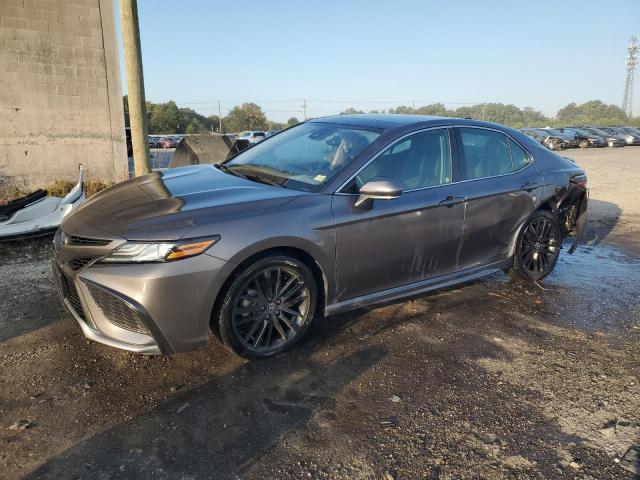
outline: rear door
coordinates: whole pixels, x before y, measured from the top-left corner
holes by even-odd
[[[464,199],[458,193],[460,186],[451,184],[452,174],[452,131],[447,128],[437,128],[414,133],[402,138],[379,154],[334,196],[333,209],[336,223],[338,300],[343,300],[410,284],[421,280],[455,271],[458,250],[464,214]],[[354,204],[358,197],[358,190],[365,182],[378,178],[388,178],[400,185],[403,191],[399,198],[392,200],[375,200],[371,209],[356,208]]]
[[[455,127],[459,154],[454,178],[464,186],[464,193],[467,199],[459,262],[461,268],[468,268],[491,263],[509,258],[519,229],[525,221],[535,210],[543,190],[543,178],[532,163],[532,158],[515,140],[501,131],[480,127]]]

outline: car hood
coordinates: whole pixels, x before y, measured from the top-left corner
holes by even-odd
[[[61,228],[66,234],[96,238],[113,237],[142,241],[175,240],[188,237],[188,232],[200,226],[200,218],[213,219],[238,212],[238,207],[253,214],[263,209],[274,208],[307,193],[259,183],[225,173],[210,165],[179,168],[155,172],[118,184],[99,193],[88,200],[61,224]]]

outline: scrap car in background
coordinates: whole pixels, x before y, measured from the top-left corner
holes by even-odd
[[[526,135],[532,138],[540,143],[546,147],[550,150],[558,150],[568,148],[568,143],[562,135],[555,135],[543,129],[535,128],[524,128],[520,130]]]
[[[266,138],[266,132],[262,131],[243,131],[238,137],[238,139],[246,140],[252,144],[260,142]]]
[[[588,198],[585,172],[570,160],[557,155],[515,129],[474,120],[406,115],[348,115],[309,120],[255,145],[219,165],[202,165],[159,171],[118,184],[95,195],[64,220],[54,239],[56,279],[64,302],[88,339],[135,352],[171,354],[205,347],[211,330],[233,353],[254,359],[274,356],[293,346],[306,332],[313,318],[395,301],[503,271],[525,281],[537,282],[553,271],[565,238],[572,237],[571,254],[585,230]]]
[[[564,139],[565,144],[565,148],[579,148],[579,141],[574,137],[557,129],[549,128],[545,128],[543,129],[538,129],[550,135]]]
[[[161,148],[165,149],[170,148],[176,148],[178,144],[178,143],[174,138],[170,137],[163,137],[159,139],[158,143],[160,147]]]
[[[604,140],[609,147],[622,147],[626,146],[626,141],[622,135],[616,134],[612,134],[600,129],[596,127],[586,126],[580,126],[579,128],[584,131],[588,132],[594,135],[598,136]]]
[[[640,133],[632,133],[621,127],[599,127],[599,129],[613,135],[617,135],[621,137],[626,141],[626,145],[640,145]]]
[[[588,131],[573,127],[557,128],[556,130],[570,136],[574,139],[577,140],[580,148],[597,147],[606,147],[607,143],[605,139]]]
[[[632,135],[636,135],[640,136],[640,128],[636,127],[624,126],[620,127],[621,128],[625,131],[631,133]]]

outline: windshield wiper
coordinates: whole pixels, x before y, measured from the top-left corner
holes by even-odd
[[[264,176],[257,174],[244,174],[244,178],[269,185],[283,187],[281,188],[286,188],[283,182],[279,182],[275,179]]]
[[[232,169],[225,165],[221,164],[217,165],[230,173],[243,177],[243,178],[265,184],[279,187],[286,188],[285,183],[290,179],[274,176],[264,172],[264,174],[259,170],[250,167],[246,165],[235,165],[237,168]]]
[[[224,172],[229,174],[243,178],[248,178],[247,176],[239,172],[237,172],[231,169],[224,164],[219,164],[215,165],[215,167]]]

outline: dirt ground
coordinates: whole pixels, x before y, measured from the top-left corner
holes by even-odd
[[[564,250],[555,272],[538,286],[515,283],[502,274],[403,303],[316,321],[303,341],[292,352],[268,361],[248,362],[233,357],[214,341],[207,350],[165,358],[134,355],[87,341],[60,306],[52,285],[50,239],[0,245],[0,478],[174,479],[225,478],[455,479],[459,478],[636,479],[623,455],[640,440],[640,147],[566,152],[588,171],[591,191],[591,220],[586,244],[571,257]]]

